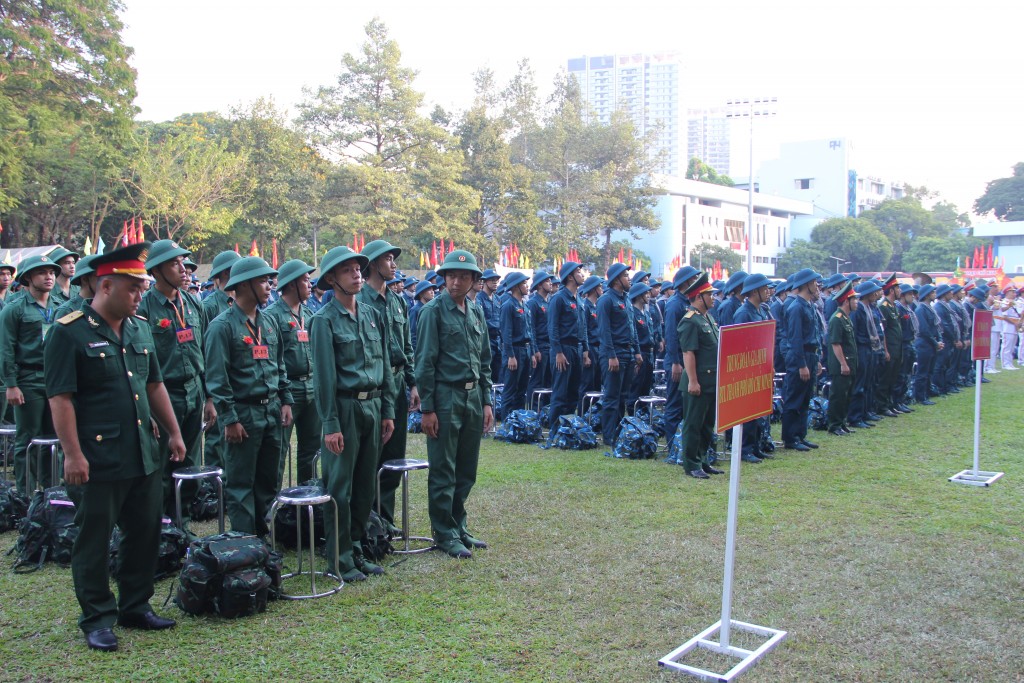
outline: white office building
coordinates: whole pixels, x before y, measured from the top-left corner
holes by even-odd
[[[615,234],[612,239],[630,239],[635,248],[655,259],[650,269],[656,276],[671,277],[671,264],[677,256],[682,263],[706,268],[712,265],[692,262],[689,255],[698,244],[707,243],[733,250],[742,257],[745,268],[747,252],[748,194],[746,190],[692,180],[657,175],[654,185],[664,191],[655,209],[660,221],[660,229],[635,239],[626,234]],[[752,271],[774,277],[779,255],[792,243],[791,224],[794,219],[812,215],[813,208],[808,202],[754,192]]]
[[[568,71],[579,83],[583,99],[592,109],[587,114],[606,124],[614,110],[619,109],[629,112],[641,136],[660,126],[657,143],[652,153],[664,153],[658,171],[670,175],[683,175],[686,169],[686,127],[682,102],[681,73],[682,69],[678,53],[666,52],[647,54],[584,56],[568,59]]]
[[[852,152],[849,142],[843,138],[785,143],[780,146],[779,158],[762,163],[755,177],[756,187],[764,193],[807,202],[814,208],[812,214],[794,220],[792,239],[809,239],[813,227],[823,220],[836,217],[858,217],[861,212],[875,207],[886,199],[898,199],[904,197],[904,183],[858,173],[851,158]]]

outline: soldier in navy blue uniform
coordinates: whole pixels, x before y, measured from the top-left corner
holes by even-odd
[[[932,384],[937,387],[939,395],[946,395],[950,393],[960,393],[950,381],[950,368],[954,361],[954,353],[962,347],[957,321],[948,300],[952,297],[952,288],[947,283],[936,288],[934,310],[939,320],[940,330],[944,348],[938,350],[932,374]]]
[[[479,283],[482,288],[476,295],[476,302],[483,310],[487,326],[491,352],[491,361],[492,381],[498,383],[501,372],[500,331],[500,308],[496,291],[501,276],[492,269],[486,269]]]
[[[722,290],[723,298],[721,303],[713,310],[712,314],[720,327],[732,324],[735,311],[742,305],[743,301],[740,292],[748,274],[744,271],[740,270],[730,276]]]
[[[649,313],[647,304],[651,287],[642,281],[631,286],[628,295],[638,347],[643,360],[634,373],[626,400],[626,412],[632,414],[633,407],[640,396],[649,395],[653,384],[654,342],[653,322]]]
[[[873,406],[870,399],[876,376],[876,351],[882,347],[883,342],[879,335],[871,309],[880,296],[881,287],[876,283],[869,280],[858,285],[855,290],[860,302],[858,306],[850,312],[850,319],[853,324],[858,353],[858,362],[850,404],[849,424],[854,428],[872,428],[870,412]]]
[[[976,285],[970,284],[964,288],[968,296],[967,300],[964,304],[965,312],[971,322],[971,329],[973,335],[973,329],[974,311],[978,310],[983,311],[989,310],[985,302],[989,293],[989,289],[983,285]],[[970,360],[971,353],[964,354],[971,366],[966,375],[970,381],[976,380],[976,370],[974,362]],[[982,375],[981,383],[990,383],[989,379]]]
[[[620,422],[624,414],[626,396],[631,383],[634,369],[640,366],[642,360],[632,325],[626,293],[629,286],[628,266],[621,263],[613,263],[607,272],[608,289],[597,302],[598,324],[598,334],[600,341],[601,362],[604,367],[603,397],[601,419],[604,444],[614,446]]]
[[[665,342],[664,335],[664,316],[662,311],[657,304],[662,285],[660,281],[654,280],[647,283],[651,288],[648,298],[648,302],[646,309],[650,316],[652,325],[652,334],[654,345],[654,359],[663,358]]]
[[[768,320],[768,316],[761,306],[770,297],[770,282],[767,277],[762,274],[752,274],[745,279],[741,289],[741,296],[746,297],[745,301],[736,311],[733,316],[733,324],[738,324]],[[742,428],[742,458],[744,462],[758,463],[767,458],[774,458],[772,454],[763,452],[760,447],[761,433],[764,428],[763,421],[767,418],[760,418],[743,423]]]
[[[580,398],[580,387],[583,369],[591,366],[585,315],[576,295],[578,288],[585,282],[580,264],[568,260],[559,270],[559,280],[563,285],[551,298],[548,304],[547,325],[551,348],[553,381],[549,420],[551,426],[557,425],[559,416],[576,413]]]
[[[414,295],[414,303],[409,312],[410,340],[412,346],[414,350],[417,342],[417,321],[420,310],[430,301],[434,298],[438,288],[434,283],[428,280],[424,280],[417,283],[416,289]]]
[[[944,347],[940,330],[938,317],[931,305],[935,297],[936,286],[929,284],[921,287],[918,298],[918,304],[915,310],[919,332],[915,344],[918,366],[917,372],[914,378],[914,394],[915,400],[922,405],[936,405],[930,400],[931,392],[931,378],[935,363],[936,356]]]
[[[948,302],[957,324],[960,345],[954,350],[953,357],[948,374],[948,380],[952,388],[967,386],[966,377],[970,362],[971,321],[962,302],[965,295],[962,284],[952,284],[951,289],[951,295]],[[968,360],[965,368],[964,358]]]
[[[906,403],[908,393],[910,393],[913,366],[917,359],[915,347],[915,341],[918,331],[918,321],[913,308],[913,301],[917,294],[917,289],[914,285],[900,284],[900,295],[896,302],[897,313],[899,318],[901,334],[902,354],[901,368],[897,380],[895,392],[897,400],[897,406],[903,413],[914,412]]]
[[[553,288],[551,283],[553,276],[543,271],[535,272],[531,289],[533,293],[526,303],[526,310],[529,317],[528,331],[531,347],[531,371],[526,391],[527,401],[532,401],[535,390],[551,388],[550,345],[547,322],[548,306],[548,299]]]
[[[684,391],[680,384],[683,378],[683,359],[679,349],[678,336],[678,325],[690,306],[690,299],[683,293],[697,278],[700,273],[696,268],[688,265],[678,269],[674,275],[672,283],[675,294],[665,303],[665,351],[663,363],[666,372],[667,400],[665,407],[665,418],[666,438],[671,442],[683,417]]]
[[[777,374],[785,371],[785,330],[784,307],[789,293],[790,283],[787,279],[776,287],[770,307],[771,318],[776,321],[774,367]]]
[[[590,351],[589,355],[591,362],[589,366],[583,369],[583,376],[581,380],[581,393],[600,391],[603,382],[603,378],[599,356],[598,320],[596,304],[599,298],[603,293],[603,279],[597,276],[590,275],[578,289],[578,298],[582,306],[586,322],[588,343]]]
[[[502,419],[513,411],[524,407],[529,374],[528,353],[529,340],[527,332],[528,324],[527,314],[522,300],[528,290],[529,278],[523,273],[516,271],[506,276],[504,286],[508,298],[502,303],[500,311],[500,321],[503,364],[503,381],[504,387],[501,404]]]
[[[807,451],[818,446],[806,440],[809,404],[814,392],[817,377],[821,371],[820,356],[823,338],[819,317],[813,303],[819,295],[817,283],[818,273],[806,267],[791,276],[791,289],[794,294],[787,300],[785,310],[786,334],[786,375],[783,392],[782,439],[786,448],[801,451]]]

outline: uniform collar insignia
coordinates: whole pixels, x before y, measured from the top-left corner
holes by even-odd
[[[91,316],[87,316],[87,320],[90,326],[94,328],[99,328],[99,323]]]

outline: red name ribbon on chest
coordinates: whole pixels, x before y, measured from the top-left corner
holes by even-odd
[[[269,347],[266,345],[254,345],[252,348],[252,356],[254,360],[269,360]]]
[[[185,328],[176,330],[177,337],[178,343],[186,343],[193,342],[195,338],[193,330],[190,326]]]
[[[296,330],[297,336],[297,340],[300,342],[309,342],[309,338],[308,331],[303,329]]]

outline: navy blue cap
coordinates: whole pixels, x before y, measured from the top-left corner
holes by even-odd
[[[749,274],[742,270],[740,270],[730,275],[722,290],[727,294],[732,294],[734,290],[741,287],[744,283]]]
[[[497,272],[489,268],[490,269],[485,269],[483,273],[481,278],[482,280],[497,279],[501,277]]]
[[[796,289],[818,279],[821,276],[811,268],[804,268],[790,276],[791,288]]]
[[[923,301],[927,296],[935,292],[936,288],[933,284],[928,284],[921,287],[919,291],[919,299]]]
[[[579,293],[584,296],[594,289],[599,286],[604,286],[604,280],[598,276],[590,275],[579,288]]]
[[[606,280],[610,282],[614,280],[630,269],[628,265],[622,263],[616,262],[609,267],[606,274]]]
[[[506,275],[502,285],[507,292],[514,287],[528,281],[529,277],[524,273],[520,271],[514,271]]]
[[[983,285],[978,285],[970,290],[968,294],[980,300],[984,300],[989,294],[989,290],[987,286]]]
[[[628,294],[629,299],[632,300],[650,291],[651,287],[647,283],[638,282],[630,287]]]
[[[414,294],[414,298],[418,298],[422,293],[429,289],[437,290],[437,286],[428,280],[423,280],[418,283],[415,290]]]
[[[677,270],[672,279],[672,286],[677,289],[688,279],[695,277],[699,274],[699,270],[690,265],[686,265]]]
[[[947,294],[951,293],[952,289],[949,284],[941,284],[936,290],[936,298],[941,298]]]
[[[639,270],[633,274],[632,279],[631,279],[633,283],[637,283],[646,277],[650,277],[651,274],[648,272],[643,270]]]
[[[855,291],[859,297],[863,297],[881,290],[881,286],[876,282],[872,280],[868,280],[855,287]]]
[[[746,295],[753,292],[761,287],[770,285],[769,279],[763,274],[758,273],[749,275],[743,280],[741,294]]]
[[[843,274],[837,273],[830,276],[823,281],[823,286],[827,288],[834,287],[839,284],[846,282],[847,278]]]
[[[535,290],[541,284],[548,280],[553,278],[553,276],[542,270],[537,270],[534,274],[533,280],[531,286],[531,291]]]
[[[581,264],[573,261],[566,261],[561,267],[559,271],[558,278],[559,282],[564,282],[573,272],[581,267]]]

